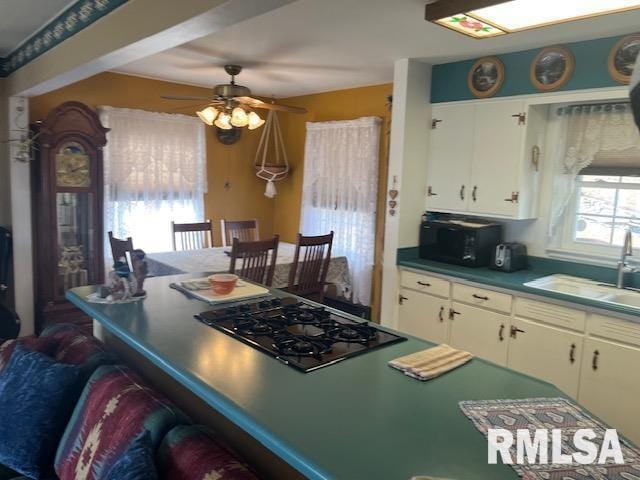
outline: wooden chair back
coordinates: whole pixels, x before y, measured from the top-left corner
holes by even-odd
[[[275,235],[272,239],[246,242],[240,241],[236,236],[233,240],[231,255],[230,273],[234,273],[243,278],[268,286],[272,285],[276,263],[279,240],[279,236]]]
[[[209,219],[204,222],[192,223],[179,223],[171,222],[172,230],[172,240],[174,252],[177,250],[177,239],[179,240],[180,246],[180,250],[195,250],[213,247],[213,234],[212,221]]]
[[[113,232],[109,230],[108,236],[111,248],[112,255],[114,263],[118,260],[123,257],[127,260],[126,252],[132,252],[134,249],[131,236],[125,240],[119,239],[113,236]]]
[[[234,238],[238,238],[242,242],[256,241],[260,240],[259,233],[258,219],[234,221],[221,219],[221,229],[222,243],[223,247],[232,246]]]
[[[288,291],[297,295],[319,302],[324,301],[324,289],[329,266],[334,232],[332,230],[329,234],[318,236],[304,236],[298,233],[296,248],[293,262],[290,272]]]

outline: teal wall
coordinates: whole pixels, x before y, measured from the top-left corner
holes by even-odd
[[[607,65],[610,50],[621,37],[620,36],[566,44],[562,44],[574,53],[576,66],[572,79],[560,90],[573,90],[619,86],[610,76]],[[463,61],[433,66],[431,92],[431,102],[435,103],[476,99],[467,87],[467,78],[469,71],[476,60]],[[541,48],[498,55],[505,66],[505,80],[500,90],[494,97],[501,97],[517,95],[539,93],[532,85],[529,77],[530,67],[532,61]]]

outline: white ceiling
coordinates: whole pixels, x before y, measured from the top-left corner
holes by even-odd
[[[24,41],[55,17],[70,5],[76,2],[74,0],[0,0],[0,57],[5,57]]]
[[[217,33],[123,66],[117,71],[138,75],[209,87],[229,80],[221,67],[226,63],[238,63],[246,67],[238,79],[238,83],[249,86],[256,95],[283,97],[389,82],[393,80],[393,61],[402,58],[419,58],[434,64],[561,43],[618,35],[636,31],[640,22],[640,10],[573,22],[491,39],[475,40],[423,20],[425,0],[299,0],[280,8],[237,24]],[[539,0],[543,3],[559,0]]]

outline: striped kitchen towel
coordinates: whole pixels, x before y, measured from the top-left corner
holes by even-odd
[[[437,377],[470,361],[474,356],[468,352],[455,349],[445,344],[441,345],[395,359],[389,362],[389,366],[399,370],[411,377],[424,381]]]

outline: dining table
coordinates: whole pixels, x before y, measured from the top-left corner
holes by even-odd
[[[230,247],[215,247],[202,249],[147,253],[146,258],[150,275],[154,277],[206,271],[211,272],[228,272],[230,265]],[[296,245],[281,241],[278,246],[278,250],[272,285],[275,289],[289,286],[289,276],[294,258]],[[344,293],[350,291],[350,280],[348,262],[346,256],[331,256],[326,281],[327,283],[336,285],[338,291]]]

